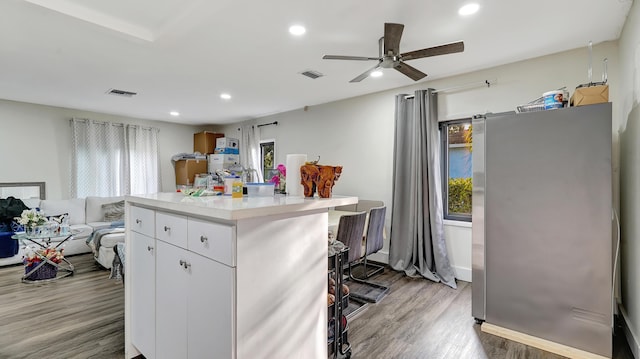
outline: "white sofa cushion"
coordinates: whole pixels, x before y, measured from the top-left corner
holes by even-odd
[[[91,222],[86,224],[92,227],[94,231],[99,229],[110,228],[112,224],[112,222]]]
[[[59,215],[65,213],[69,213],[69,220],[71,225],[78,224],[86,224],[85,211],[85,198],[79,198],[77,199],[53,200],[41,200],[40,204],[40,208],[46,216]]]
[[[75,224],[70,226],[71,231],[74,235],[73,239],[76,240],[81,240],[86,241],[87,238],[92,234],[94,230],[91,226],[84,224]]]
[[[32,209],[33,208],[39,208],[40,206],[40,199],[38,198],[30,198],[26,199],[22,199],[23,203],[28,207]]]
[[[86,223],[100,222],[104,221],[105,212],[102,206],[105,204],[117,202],[124,200],[124,196],[108,197],[101,197],[88,196],[86,199]]]

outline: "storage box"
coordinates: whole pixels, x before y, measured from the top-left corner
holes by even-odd
[[[227,137],[223,137],[221,138],[217,138],[216,141],[216,148],[239,148],[239,140],[234,138]]]
[[[203,159],[183,159],[175,162],[176,185],[193,185],[194,181],[195,175],[201,173],[207,173],[207,161]]]
[[[217,154],[234,154],[238,155],[239,153],[239,149],[237,148],[231,148],[228,147],[224,148],[215,148],[214,153]]]
[[[248,197],[270,197],[274,196],[275,183],[246,183],[247,193]]]
[[[571,97],[571,106],[579,106],[602,103],[605,103],[609,101],[609,85],[599,85],[597,86],[592,86],[576,88],[575,92]]]
[[[208,157],[208,166],[209,172],[213,172],[230,167],[231,165],[238,164],[240,160],[239,155],[233,154],[210,154]]]
[[[216,139],[224,137],[224,134],[205,131],[197,133],[194,134],[194,152],[198,152],[202,154],[209,154],[213,153],[216,146]]]

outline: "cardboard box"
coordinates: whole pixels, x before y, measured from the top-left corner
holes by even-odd
[[[205,131],[197,133],[194,134],[194,152],[198,152],[202,154],[210,154],[214,152],[216,145],[216,139],[224,137],[224,134]]]
[[[228,168],[232,165],[239,163],[239,155],[235,154],[212,154],[208,156],[208,166],[210,172],[214,172],[217,170]]]
[[[571,106],[580,106],[594,104],[605,103],[609,101],[609,85],[599,85],[597,86],[593,86],[583,87],[577,88],[571,97]]]
[[[220,138],[216,138],[216,148],[239,148],[239,140],[234,138],[224,137]]]
[[[203,159],[183,159],[175,162],[176,185],[193,185],[196,174],[203,173],[207,173],[207,161]]]

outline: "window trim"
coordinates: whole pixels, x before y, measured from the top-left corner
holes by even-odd
[[[450,125],[454,125],[464,123],[472,124],[473,117],[467,117],[469,118],[464,118],[442,121],[439,122],[439,127],[441,147],[441,154],[440,158],[441,162],[441,178],[442,188],[441,188],[443,199],[443,214],[444,220],[467,222],[472,222],[472,214],[461,214],[457,213],[451,214],[448,209],[449,189],[448,183],[449,177],[449,150],[448,152],[449,142],[448,129]]]

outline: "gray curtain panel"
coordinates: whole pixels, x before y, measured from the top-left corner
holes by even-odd
[[[390,241],[389,264],[393,269],[404,272],[409,276],[415,277],[422,276],[433,281],[440,282],[456,289],[455,277],[448,258],[444,231],[441,183],[440,146],[437,116],[437,96],[432,89],[416,91],[413,99],[403,94],[396,96],[394,161],[393,174],[393,198]]]

